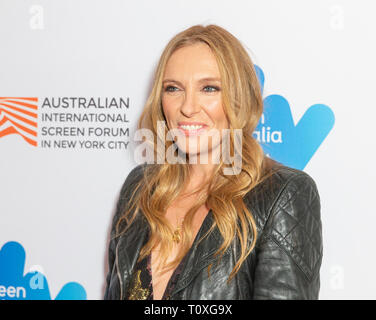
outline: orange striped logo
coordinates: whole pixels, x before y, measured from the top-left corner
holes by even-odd
[[[37,121],[38,98],[34,97],[21,98],[7,97],[0,97],[0,138],[10,134],[19,134],[28,143],[34,146],[37,146]]]

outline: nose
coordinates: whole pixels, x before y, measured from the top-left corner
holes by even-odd
[[[201,110],[197,96],[194,91],[194,90],[187,89],[185,92],[184,99],[183,103],[181,107],[181,113],[190,118],[191,117],[200,112]]]

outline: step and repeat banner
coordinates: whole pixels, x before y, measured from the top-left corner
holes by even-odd
[[[376,176],[374,171],[376,106],[373,98],[376,48],[375,42],[376,22],[373,17],[376,7],[374,1],[295,1],[291,0],[277,1],[192,1],[36,0],[0,0],[0,299],[103,299],[107,270],[107,249],[110,227],[121,185],[128,174],[137,164],[134,157],[134,134],[137,122],[147,98],[158,58],[167,42],[177,33],[195,24],[216,24],[225,28],[241,41],[253,59],[263,91],[265,110],[254,133],[268,155],[287,165],[308,172],[316,181],[321,197],[324,249],[321,277],[320,299],[374,299],[376,257],[374,252],[376,216],[373,202]]]

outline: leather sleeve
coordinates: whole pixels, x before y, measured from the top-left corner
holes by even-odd
[[[288,179],[271,208],[269,216],[259,243],[256,248],[256,255],[257,259],[255,273],[253,299],[318,299],[320,286],[320,271],[323,250],[322,241],[322,229],[320,209],[320,197],[314,180],[306,172],[301,171]]]
[[[116,248],[118,240],[117,241],[118,237],[116,237],[116,225],[120,217],[123,213],[129,200],[132,191],[135,184],[141,176],[140,175],[143,165],[139,165],[131,170],[122,186],[116,207],[115,214],[112,220],[112,224],[111,228],[110,239],[108,249],[108,272],[106,278],[106,285],[104,297],[105,300],[112,299],[110,300],[116,299],[116,293],[117,289],[113,288],[110,288],[111,279],[117,271],[116,270],[115,260],[116,258]]]

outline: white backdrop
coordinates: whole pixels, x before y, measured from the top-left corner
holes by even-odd
[[[376,240],[374,198],[376,176],[374,168],[375,144],[375,121],[374,82],[376,49],[375,40],[376,22],[374,15],[376,5],[373,0],[352,1],[336,0],[232,1],[206,0],[175,1],[55,0],[0,0],[0,97],[37,97],[32,106],[25,106],[23,100],[0,99],[4,114],[18,125],[18,131],[36,142],[36,147],[17,134],[6,134],[11,121],[0,125],[0,246],[0,298],[39,297],[10,290],[18,284],[9,273],[22,265],[22,255],[15,254],[23,248],[26,255],[23,273],[33,275],[43,274],[47,280],[51,298],[55,299],[64,285],[73,281],[76,286],[64,292],[66,298],[73,297],[72,292],[86,293],[88,299],[102,299],[107,268],[107,238],[119,190],[125,178],[135,164],[130,146],[136,122],[147,96],[153,71],[162,50],[172,36],[193,24],[218,24],[232,33],[248,48],[255,63],[263,70],[265,77],[264,97],[277,93],[288,100],[295,124],[312,104],[326,104],[335,115],[335,124],[303,170],[315,179],[321,196],[324,250],[321,278],[320,299],[374,299],[376,258],[373,248]],[[124,117],[120,121],[93,119],[70,123],[65,117],[47,121],[46,113],[83,115],[89,113]],[[85,133],[61,137],[54,135],[57,127],[82,127]],[[57,99],[75,97],[89,108],[79,108],[71,102],[64,108]],[[104,137],[105,128],[129,128],[130,137],[122,136],[116,130]],[[114,105],[126,101],[120,107],[102,108],[108,99]],[[42,292],[41,282],[26,277]],[[89,127],[98,128],[98,135],[89,134]],[[23,116],[23,123],[16,122],[17,116]],[[129,142],[127,149],[118,141]],[[49,107],[54,99],[57,107]],[[92,142],[97,140],[99,149]],[[80,141],[88,144],[81,147]]]

